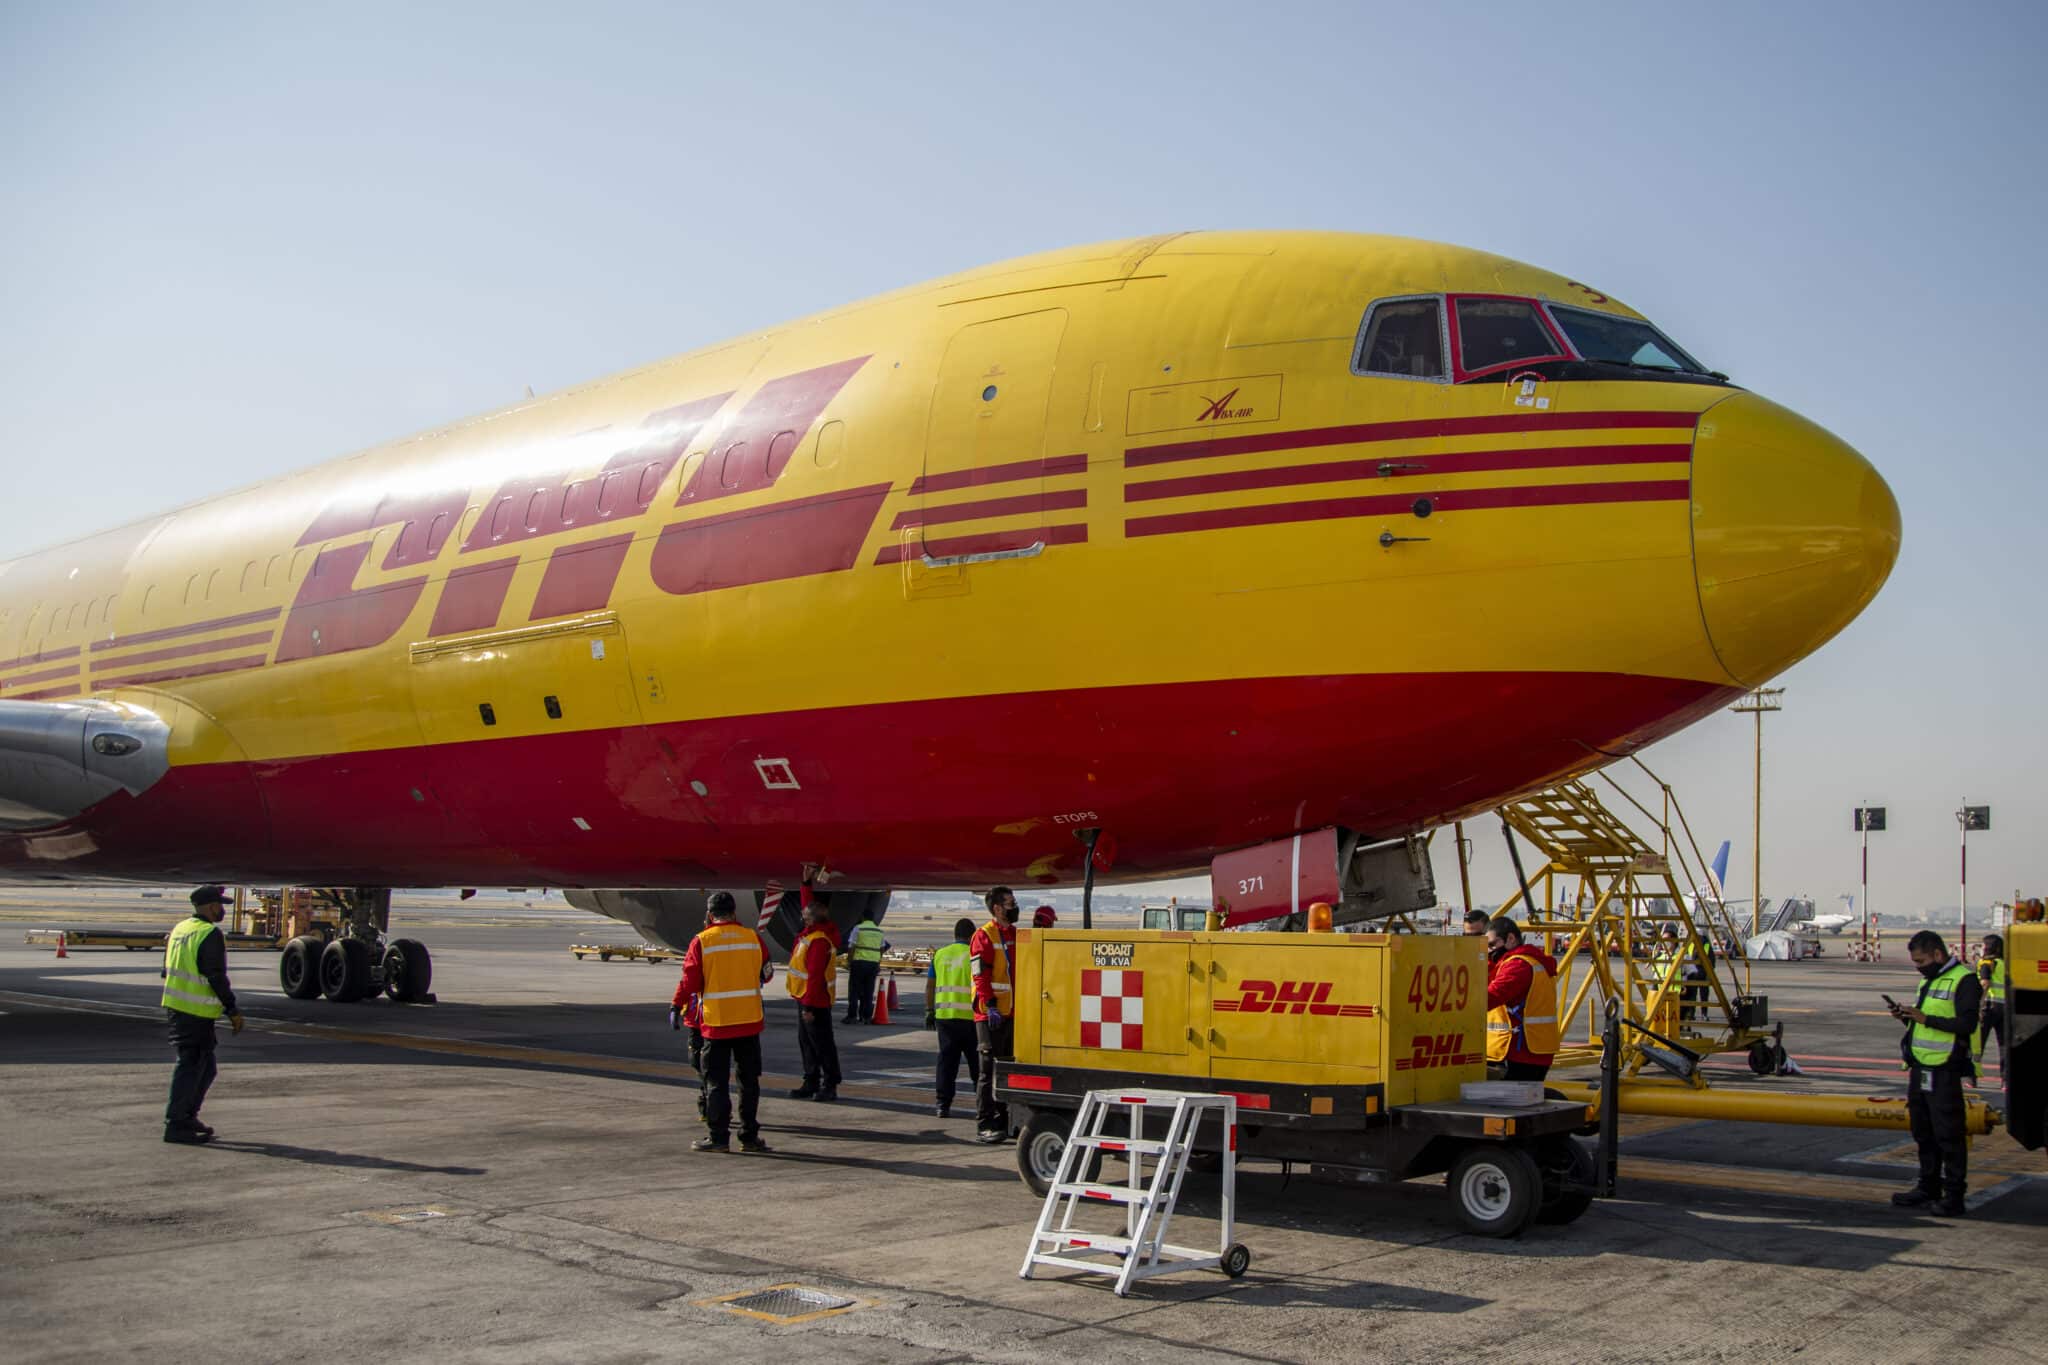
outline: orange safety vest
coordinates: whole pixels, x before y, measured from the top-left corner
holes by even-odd
[[[764,1018],[760,976],[764,959],[758,933],[736,923],[711,923],[697,935],[703,974],[702,1007],[705,1028],[729,1028],[762,1022]]]
[[[801,1000],[809,988],[809,977],[805,968],[810,944],[817,939],[831,939],[824,929],[815,928],[801,935],[794,947],[786,975],[786,986],[791,997]],[[825,970],[827,975],[826,991],[830,1000],[836,1004],[837,964],[836,955],[828,951]]]
[[[1005,926],[992,917],[981,929],[994,948],[990,971],[990,985],[993,996],[991,1003],[996,1013],[1007,1018],[1013,1015],[1014,1008],[1008,952],[1005,948],[1002,931]]]
[[[1504,1005],[1488,1010],[1487,1052],[1489,1061],[1504,1062],[1515,1052],[1550,1058],[1558,1051],[1560,1039],[1554,978],[1541,959],[1533,955],[1526,955],[1531,969],[1529,988],[1521,1005]],[[1513,956],[1522,956],[1519,948]]]

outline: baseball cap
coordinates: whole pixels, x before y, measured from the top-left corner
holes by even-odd
[[[194,908],[216,903],[225,904],[230,903],[232,898],[221,885],[207,884],[197,888],[190,894],[190,902]]]

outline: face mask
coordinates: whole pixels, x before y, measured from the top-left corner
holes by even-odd
[[[1490,960],[1497,960],[1505,954],[1508,950],[1504,944],[1488,944],[1487,955]]]
[[[1943,970],[1945,963],[1929,963],[1919,969],[1925,979],[1932,980]]]
[[[1003,912],[1006,922],[1013,925],[1018,922],[1021,908],[1015,905],[1005,906]]]

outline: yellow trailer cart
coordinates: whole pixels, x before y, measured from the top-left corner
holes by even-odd
[[[1587,1104],[1545,1098],[1511,1104],[1466,1101],[1461,1087],[1485,1080],[1485,960],[1477,938],[1378,934],[1143,931],[1112,933],[1054,929],[1019,931],[1016,957],[1014,1058],[998,1068],[998,1088],[1018,1128],[1019,1174],[1041,1195],[1054,1175],[1074,1111],[1089,1090],[1126,1086],[1221,1092],[1238,1101],[1237,1157],[1302,1162],[1336,1177],[1384,1183],[1446,1171],[1454,1208],[1466,1228],[1486,1236],[1514,1236],[1532,1221],[1569,1222],[1611,1186],[1613,1166],[1572,1135],[1591,1121]],[[1220,1153],[1223,1133],[1203,1131],[1196,1149]]]

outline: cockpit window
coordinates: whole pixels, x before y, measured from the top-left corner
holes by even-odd
[[[1542,321],[1534,304],[1526,300],[1482,297],[1459,297],[1454,301],[1461,373],[1472,374],[1503,366],[1563,355],[1562,348]]]
[[[1373,306],[1354,366],[1357,372],[1441,380],[1445,375],[1440,301],[1436,297],[1383,300]]]
[[[1551,305],[1551,314],[1583,358],[1592,362],[1696,374],[1709,372],[1651,325],[1635,319],[1559,305]]]

